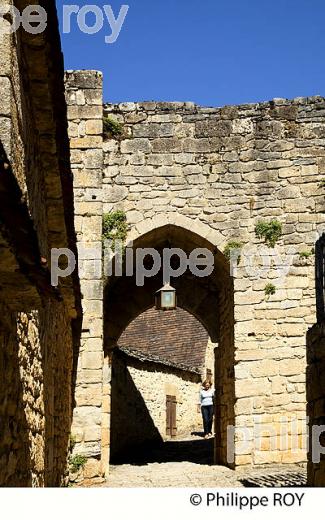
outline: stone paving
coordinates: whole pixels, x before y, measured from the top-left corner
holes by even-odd
[[[96,486],[114,488],[126,487],[130,488],[139,487],[232,487],[285,487],[306,485],[306,472],[303,465],[262,466],[254,469],[241,468],[235,471],[223,466],[212,465],[213,451],[213,440],[187,438],[165,442],[161,448],[138,451],[126,464],[126,459],[110,466],[110,474],[106,482],[100,481],[93,481],[83,482],[81,486]]]

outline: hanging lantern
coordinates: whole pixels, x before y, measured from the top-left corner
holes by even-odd
[[[172,310],[176,309],[176,290],[169,284],[165,282],[164,286],[155,293],[155,306],[157,310]]]

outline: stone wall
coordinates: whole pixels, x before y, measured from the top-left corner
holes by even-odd
[[[150,443],[158,443],[169,438],[166,434],[166,395],[176,396],[176,417],[177,435],[187,434],[202,431],[202,420],[201,415],[197,410],[197,405],[199,401],[200,378],[198,374],[183,371],[176,368],[165,366],[157,362],[138,360],[134,357],[127,356],[117,351],[113,354],[112,369],[112,397],[111,450],[112,463],[116,460],[127,460],[128,456],[136,449],[146,446]]]
[[[0,362],[1,372],[0,395],[0,486],[58,486],[66,484],[72,405],[73,348],[78,344],[77,323],[80,312],[78,273],[60,280],[59,286],[55,289],[51,286],[49,269],[52,247],[70,248],[74,253],[75,243],[72,197],[73,193],[69,157],[66,110],[64,99],[63,65],[55,7],[54,3],[46,0],[43,4],[48,14],[48,27],[42,34],[34,35],[21,31],[1,37],[0,68],[0,197],[0,242],[1,246],[0,293]],[[66,266],[66,258],[61,257],[60,267]],[[25,4],[16,2],[20,10]]]
[[[292,101],[277,99],[267,103],[219,108],[206,108],[187,103],[128,103],[100,106],[101,78],[95,71],[68,72],[66,80],[75,191],[76,223],[79,241],[91,244],[101,256],[101,215],[121,208],[125,213],[129,227],[127,242],[150,245],[173,236],[173,245],[188,248],[205,244],[215,254],[217,291],[197,309],[192,305],[193,314],[203,319],[207,314],[216,348],[217,417],[216,460],[227,464],[226,441],[227,426],[246,429],[252,439],[244,449],[237,431],[233,465],[298,462],[306,460],[306,394],[305,389],[306,331],[315,322],[313,248],[324,223],[324,198],[320,183],[325,172],[325,100],[320,97],[296,99]],[[129,322],[150,306],[146,293],[129,296],[132,285],[113,284],[102,309],[102,283],[87,262],[85,272],[81,274],[84,300],[83,342],[79,358],[74,426],[77,443],[75,450],[89,458],[86,468],[87,477],[106,472],[108,468],[110,425],[110,367],[108,350]],[[260,220],[269,222],[272,217],[282,223],[282,232],[275,248],[269,247],[255,233],[255,226]],[[230,240],[242,243],[241,258],[231,274],[223,253]],[[123,133],[101,137],[103,114],[119,122]],[[297,428],[297,449],[292,449],[283,440],[285,428],[290,443]],[[103,346],[102,319],[106,312],[108,343]],[[265,291],[268,284],[275,284],[275,294],[267,295]],[[249,263],[253,256],[257,260],[251,270]],[[260,270],[260,263],[269,262],[266,269]],[[154,282],[148,291],[153,294]],[[189,285],[184,292],[190,296]]]
[[[242,242],[244,254],[235,273],[233,294],[234,314],[233,341],[229,332],[227,341],[234,345],[230,358],[221,362],[223,370],[233,385],[233,411],[225,414],[227,423],[236,415],[236,427],[246,426],[253,434],[255,425],[263,424],[259,445],[252,442],[242,453],[237,442],[236,463],[285,463],[305,460],[306,420],[305,368],[306,364],[306,332],[315,320],[314,295],[314,273],[312,249],[324,224],[324,194],[319,184],[325,172],[325,100],[319,97],[290,100],[277,99],[266,103],[219,108],[206,108],[187,103],[129,103],[104,106],[104,114],[120,122],[124,135],[104,141],[103,212],[122,209],[131,227],[128,239],[133,240],[160,227],[171,225],[189,230],[207,239],[215,237],[214,243],[221,252],[231,240]],[[255,225],[260,220],[270,221],[272,217],[282,222],[282,233],[275,250],[266,246],[255,234]],[[281,256],[263,272],[253,272],[244,266],[250,251],[254,251],[261,261],[276,252]],[[282,416],[287,416],[289,432],[298,425],[298,449],[293,451],[281,442]],[[281,277],[275,263],[284,261],[285,255],[290,264],[289,273]],[[265,289],[270,282],[277,288],[274,295],[266,296]],[[265,440],[270,435],[273,442]]]
[[[224,281],[224,287],[219,296],[218,302],[218,306],[220,310],[220,335],[218,345],[215,351],[215,366],[214,370],[215,386],[215,462],[226,465],[243,464],[243,462],[251,463],[251,461],[244,461],[237,456],[237,461],[230,460],[228,450],[229,445],[228,436],[228,426],[237,425],[237,420],[235,408],[236,401],[235,386],[236,382],[235,377],[235,354],[234,331],[234,313],[233,290],[232,280],[230,279]]]
[[[102,147],[102,74],[95,71],[68,71],[65,78],[66,86],[66,99],[68,107],[69,132],[74,191],[75,223],[78,243],[79,273],[81,284],[83,315],[81,343],[77,361],[77,372],[75,394],[75,405],[72,432],[76,442],[74,452],[88,457],[88,461],[84,469],[85,476],[89,478],[101,472],[101,458],[108,466],[108,439],[103,427],[106,403],[103,385],[104,355],[102,338],[103,296],[101,260],[102,262]],[[102,443],[102,434],[105,438]]]
[[[0,358],[1,377],[0,390],[1,400],[0,409],[1,423],[0,444],[1,448],[0,471],[0,486],[18,485],[24,486],[34,484],[42,483],[44,477],[42,468],[32,462],[32,444],[34,440],[35,430],[31,432],[32,442],[30,444],[23,392],[24,388],[20,376],[20,370],[19,347],[17,335],[14,333],[16,329],[16,318],[2,303],[1,312],[0,339],[1,343]],[[32,397],[33,412],[29,416],[29,419],[32,415],[35,422],[39,421],[38,431],[43,432],[43,416],[41,408],[42,402],[41,398],[34,401]],[[41,435],[41,446],[39,446],[39,456],[43,456],[43,439]],[[31,387],[38,384],[39,377],[33,380]],[[35,365],[39,363],[39,357],[36,352]],[[4,322],[3,316],[7,317]],[[27,356],[26,365],[29,361]]]
[[[2,307],[0,324],[1,336],[1,357],[0,364],[2,376],[0,393],[1,397],[0,412],[2,428],[0,442],[1,450],[0,473],[0,486],[58,486],[64,484],[67,473],[67,457],[69,448],[72,406],[71,384],[72,370],[72,336],[71,321],[64,305],[49,301],[44,301],[44,310],[15,314],[7,308]]]
[[[307,414],[309,418],[309,442],[308,465],[308,486],[325,487],[325,458],[324,454],[325,450],[324,434],[325,426],[325,332],[323,324],[316,324],[308,331],[307,340],[307,358],[308,362],[307,373],[307,399],[308,403],[307,410]],[[313,428],[321,427],[318,432],[313,432]],[[312,449],[313,443],[314,436],[316,448]]]

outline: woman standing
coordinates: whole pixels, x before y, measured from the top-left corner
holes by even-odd
[[[213,401],[214,397],[214,389],[211,382],[206,379],[202,384],[200,391],[199,398],[199,405],[197,406],[201,408],[201,411],[203,420],[204,434],[204,438],[207,439],[213,436],[212,433],[212,427],[214,411],[214,405]]]

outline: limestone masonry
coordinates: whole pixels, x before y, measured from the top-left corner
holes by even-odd
[[[97,72],[67,72],[66,82],[72,166],[74,172],[76,225],[79,242],[101,242],[101,215],[119,209],[125,212],[129,228],[127,243],[132,240],[135,247],[147,245],[160,248],[166,242],[172,247],[208,247],[215,253],[216,273],[211,279],[217,304],[213,306],[211,291],[198,284],[194,292],[201,300],[191,300],[188,279],[175,282],[182,306],[204,323],[213,342],[217,343],[215,372],[217,385],[216,452],[218,461],[226,463],[225,447],[227,426],[233,424],[247,428],[253,433],[257,425],[262,430],[262,441],[257,447],[252,439],[244,453],[239,450],[240,440],[235,445],[235,465],[300,462],[306,460],[306,332],[316,321],[313,248],[324,227],[324,195],[320,184],[325,173],[325,101],[322,97],[299,98],[292,101],[277,99],[266,103],[219,108],[206,108],[187,103],[130,103],[101,106],[101,79]],[[158,287],[155,280],[144,291],[118,279],[105,281],[104,301],[104,339],[101,343],[102,283],[88,275],[81,282],[86,305],[84,317],[87,323],[79,364],[77,384],[77,403],[73,428],[77,436],[76,451],[90,457],[85,469],[88,476],[108,470],[108,455],[110,351],[127,325],[150,306],[147,293]],[[266,271],[256,273],[241,260],[233,278],[223,252],[229,242],[236,241],[243,245],[243,252],[253,250],[265,257],[274,253],[255,234],[256,223],[273,218],[282,223],[282,234],[276,245],[276,256]],[[298,432],[298,447],[294,452],[281,443],[283,416],[287,417],[289,433],[295,427]],[[122,129],[121,135],[102,140],[102,116],[118,121]],[[275,264],[283,266],[289,257],[288,271],[281,277]],[[272,282],[276,293],[267,296],[264,289]],[[273,437],[263,432],[263,428],[273,428]]]
[[[325,424],[324,309],[324,248],[319,248],[319,238],[325,231],[325,99],[319,96],[219,108],[198,107],[192,103],[153,102],[102,104],[102,74],[97,71],[67,71],[64,76],[55,4],[45,0],[49,24],[42,34],[32,35],[23,31],[1,37],[0,64],[0,486],[67,486],[70,470],[77,466],[77,479],[108,476],[119,432],[133,426],[133,436],[121,437],[126,451],[135,448],[141,436],[140,420],[145,416],[147,433],[161,440],[166,424],[165,397],[174,398],[184,429],[197,426],[187,402],[193,403],[201,379],[212,363],[215,388],[214,462],[234,468],[273,464],[302,463],[307,461],[307,429]],[[106,276],[102,269],[103,245],[102,218],[119,210],[125,215],[128,230],[124,245],[134,250],[149,247],[161,252],[166,248],[180,248],[188,255],[198,248],[211,251],[214,261],[213,273],[203,279],[188,272],[170,281],[176,290],[179,307],[193,316],[205,330],[194,334],[199,347],[193,358],[187,349],[188,370],[180,367],[169,342],[163,349],[174,365],[151,359],[144,361],[118,348],[120,338],[132,329],[136,344],[137,324],[152,312],[155,293],[164,282],[161,270],[138,287],[134,273]],[[54,288],[51,284],[49,265],[53,248],[70,249],[77,257],[76,269]],[[324,453],[316,463],[308,453],[309,485],[325,486]],[[273,247],[256,234],[256,225],[268,224],[272,218],[282,228]],[[132,387],[134,406],[121,410],[116,405],[116,395]],[[170,338],[178,335],[175,347],[188,342],[187,336],[170,317]],[[236,426],[232,458],[226,445],[230,426]],[[238,261],[228,262],[231,243],[241,250]],[[60,257],[60,268],[66,268],[66,257]],[[315,294],[315,259],[318,290]],[[248,435],[244,449],[241,434]],[[202,373],[194,368],[199,360]]]
[[[0,486],[60,486],[68,483],[68,461],[73,401],[73,357],[78,348],[78,326],[81,316],[80,291],[77,271],[72,275],[61,280],[56,290],[51,286],[49,268],[52,248],[69,248],[76,251],[74,226],[72,174],[70,170],[66,110],[64,99],[63,64],[54,4],[44,1],[50,20],[48,30],[41,34],[33,35],[23,32],[1,36],[0,67],[0,345]],[[66,260],[62,258],[60,264],[63,269]]]

